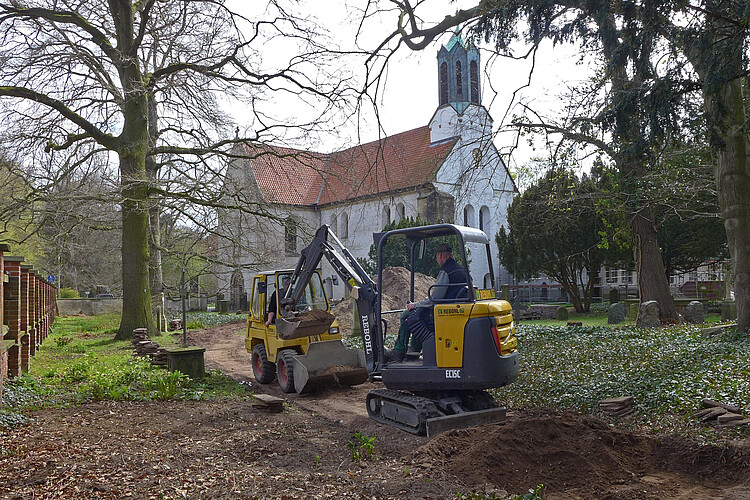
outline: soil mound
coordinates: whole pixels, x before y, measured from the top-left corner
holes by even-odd
[[[404,309],[409,298],[410,282],[410,271],[403,267],[388,267],[383,270],[382,311]],[[338,321],[343,335],[349,337],[352,333],[354,301],[350,296],[335,306],[332,310]],[[427,297],[429,288],[435,283],[435,279],[420,273],[415,273],[415,302]],[[399,317],[397,313],[383,315],[388,325],[388,332],[394,333],[398,330]]]
[[[634,482],[643,487],[643,477],[653,475],[713,477],[720,476],[729,481],[739,481],[750,472],[750,464],[743,452],[691,444],[674,440],[661,440],[616,430],[597,418],[574,415],[517,418],[497,425],[471,429],[453,430],[438,436],[416,450],[412,458],[417,463],[440,463],[467,485],[488,485],[512,492],[522,492],[542,484],[546,494],[577,491],[587,498],[632,498]],[[637,498],[652,498],[641,490]]]

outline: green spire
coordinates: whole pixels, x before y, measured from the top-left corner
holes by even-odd
[[[454,32],[451,38],[445,47],[447,51],[451,51],[456,43],[460,44],[463,48],[468,50],[468,46],[461,35],[459,27],[456,27]]]

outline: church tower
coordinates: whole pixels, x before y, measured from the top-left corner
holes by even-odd
[[[438,85],[439,105],[430,123],[431,142],[437,142],[455,137],[461,137],[465,140],[477,141],[481,139],[486,142],[491,135],[492,119],[486,109],[481,105],[480,60],[479,50],[470,42],[465,41],[458,30],[453,34],[448,43],[440,48],[437,54],[438,70]]]
[[[437,55],[438,66],[439,102],[440,107],[450,104],[460,115],[470,103],[478,106],[481,102],[479,50],[471,43],[464,40],[457,30],[446,45],[440,48]]]

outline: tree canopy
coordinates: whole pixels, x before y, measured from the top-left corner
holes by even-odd
[[[496,236],[499,252],[500,262],[511,272],[522,277],[529,277],[543,273],[558,281],[564,288],[576,310],[580,312],[589,310],[593,291],[601,266],[606,264],[617,265],[627,260],[627,251],[621,244],[611,218],[617,214],[607,214],[602,203],[609,195],[612,185],[608,172],[599,166],[589,175],[577,176],[566,169],[549,169],[545,175],[514,200],[508,211],[508,228],[502,227]]]

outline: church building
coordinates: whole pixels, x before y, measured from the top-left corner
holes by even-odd
[[[294,267],[302,250],[320,225],[327,224],[356,258],[367,258],[374,232],[380,232],[387,223],[417,216],[428,223],[450,222],[482,229],[491,239],[496,286],[509,282],[508,275],[499,264],[494,236],[507,219],[507,208],[518,191],[492,140],[492,119],[481,103],[480,61],[477,47],[456,34],[437,53],[437,90],[439,105],[427,125],[337,152],[323,153],[268,146],[240,145],[228,169],[225,190],[247,202],[247,210],[224,210],[219,215],[220,231],[231,236],[220,240],[218,245],[219,259],[232,264],[219,271],[219,289],[230,301],[232,309],[238,309],[256,271]],[[321,267],[334,298],[343,298],[344,284],[333,285],[334,270],[324,261]],[[473,278],[486,287],[492,286],[487,275]]]

